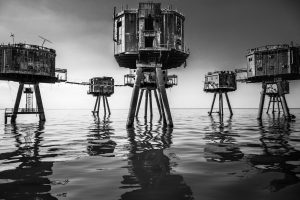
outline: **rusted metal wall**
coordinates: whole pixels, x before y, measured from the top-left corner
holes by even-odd
[[[96,77],[98,78],[94,78],[90,79],[90,84],[88,93],[91,94],[97,94],[107,96],[109,96],[114,93],[114,79],[110,77]]]
[[[223,71],[221,72],[208,73],[205,77],[204,90],[214,90],[223,89],[236,90],[236,76],[234,72]]]
[[[33,48],[31,48],[31,45],[2,45],[0,47],[1,53],[0,58],[1,56],[1,64],[0,68],[1,68],[0,72],[3,74],[22,74],[39,75],[55,77],[55,59],[56,55],[54,50],[46,49],[36,46],[32,45]]]
[[[248,77],[270,76],[291,75],[296,75],[300,74],[300,62],[299,47],[286,47],[279,46],[277,49],[276,46],[268,50],[267,48],[262,50],[254,51],[247,55],[247,59]]]

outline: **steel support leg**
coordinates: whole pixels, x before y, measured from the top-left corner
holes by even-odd
[[[266,83],[263,83],[262,86],[261,96],[260,101],[258,114],[257,119],[261,119],[262,117],[264,103],[265,99],[266,89]]]
[[[104,114],[104,118],[106,115],[106,102],[105,98],[107,97],[104,96],[102,97],[103,101],[103,106]]]
[[[150,119],[154,118],[153,117],[153,113],[152,102],[152,92],[153,91],[149,90],[149,101],[150,109],[149,107],[150,113]]]
[[[275,97],[273,95],[272,100],[272,113],[275,113]]]
[[[228,107],[230,112],[230,116],[234,115],[233,114],[230,102],[228,96],[227,92],[225,92],[225,95],[227,102]]]
[[[140,85],[142,77],[142,68],[140,67],[138,67],[136,71],[136,78],[135,83],[133,89],[130,105],[128,117],[127,122],[127,127],[132,127],[134,122],[134,118],[136,110],[136,109],[138,98],[140,87]]]
[[[138,101],[138,104],[135,116],[138,117],[138,112],[139,114],[140,107],[144,92],[144,90],[141,90]]]
[[[96,111],[98,103],[99,95],[98,97],[97,95],[96,100],[94,107],[93,114],[97,112]]]
[[[158,89],[160,103],[161,111],[163,120],[163,124],[164,124],[168,123],[166,122],[165,109],[163,103],[162,96],[159,90]]]
[[[149,91],[147,88],[145,95],[145,105],[144,110],[145,108],[144,114],[144,118],[147,119],[147,115],[148,105],[148,95]]]
[[[15,103],[12,116],[11,117],[11,122],[15,122],[17,117],[18,109],[19,109],[20,101],[21,99],[24,86],[24,83],[19,83],[19,87]]]
[[[34,88],[36,97],[37,105],[39,113],[39,117],[40,121],[46,121],[45,116],[43,105],[41,96],[39,86],[39,84],[34,84]]]
[[[157,107],[159,112],[160,118],[162,118],[161,107],[161,105],[160,105],[157,93],[157,91],[155,88],[154,93],[157,105]]]
[[[107,97],[105,97],[107,109],[108,109],[108,114],[111,115],[110,107],[108,101]]]
[[[165,88],[165,83],[163,79],[163,76],[162,69],[159,67],[156,68],[157,84],[159,89],[162,97],[163,103],[165,110],[166,114],[166,118],[167,124],[169,127],[173,127],[173,122],[171,114],[168,100],[167,95]]]
[[[272,99],[272,97],[270,95],[268,106],[266,114],[267,113],[268,114],[270,107]]]
[[[100,110],[101,96],[99,94],[98,103],[97,111],[96,112],[98,116],[100,112]]]
[[[223,116],[223,103],[222,94],[223,93],[219,92],[219,115],[222,116]]]
[[[280,113],[281,112],[280,107],[280,99],[277,95],[276,99],[277,101],[277,105],[278,113]]]
[[[290,115],[288,106],[286,100],[284,93],[282,96],[281,94],[281,99],[283,107],[283,111],[286,118],[290,118]]]
[[[214,93],[213,101],[211,107],[209,114],[210,117],[212,114],[213,109],[216,97],[217,93]]]

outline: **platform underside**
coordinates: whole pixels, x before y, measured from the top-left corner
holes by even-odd
[[[116,54],[115,57],[120,67],[130,68],[131,69],[135,69],[136,67],[136,61],[138,60],[141,62],[157,62],[162,64],[162,69],[168,69],[180,67],[181,65],[185,63],[187,58],[188,58],[189,54],[181,51],[178,51],[174,49],[166,51],[156,50],[140,50],[139,52],[133,53],[124,53]]]
[[[114,93],[109,94],[105,93],[107,94],[93,92],[88,92],[87,94],[93,95],[94,97],[101,96],[109,97]]]
[[[11,81],[19,82],[31,84],[38,83],[54,83],[58,81],[57,77],[54,77],[39,75],[21,74],[17,73],[0,73],[0,80],[4,80]]]
[[[140,86],[141,89],[153,89],[151,90],[157,89],[157,83],[141,83]],[[173,84],[165,84],[165,88],[170,88],[174,86]],[[125,85],[132,87],[134,86],[134,83],[128,83]]]
[[[204,89],[205,92],[210,93],[219,93],[232,92],[236,90],[237,89],[227,88],[217,88],[215,89]]]
[[[245,78],[245,82],[250,83],[268,82],[275,82],[281,79],[282,80],[300,80],[300,74],[281,74],[277,75],[262,76],[248,77],[246,80]]]

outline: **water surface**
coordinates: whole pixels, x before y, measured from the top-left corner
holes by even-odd
[[[146,121],[141,117],[133,129],[126,129],[127,110],[112,110],[112,115],[108,118],[94,118],[89,110],[46,110],[46,123],[39,123],[37,116],[19,116],[16,124],[3,125],[3,109],[0,113],[0,199],[120,199],[124,200],[173,199],[202,199],[206,200],[223,199],[298,199],[300,194],[300,110],[295,109],[290,111],[297,116],[296,121],[288,122],[278,115],[265,115],[262,121],[256,120],[257,109],[236,109],[231,119],[226,112],[222,122],[217,115],[209,117],[206,109],[172,109],[174,129],[164,128],[156,115],[152,122]]]

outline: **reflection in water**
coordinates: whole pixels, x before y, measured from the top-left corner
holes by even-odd
[[[223,118],[216,122],[214,116],[210,116],[211,118],[211,127],[209,127],[213,130],[205,135],[204,139],[209,141],[205,144],[204,151],[205,152],[204,156],[207,160],[208,161],[223,162],[230,161],[237,161],[243,158],[244,156],[235,140],[236,135],[233,134],[231,130],[232,124],[231,116],[224,124]]]
[[[102,121],[97,117],[95,117],[94,123],[93,123],[91,128],[89,128],[90,132],[88,136],[88,141],[87,150],[89,155],[92,156],[102,155],[109,156],[114,156],[113,154],[116,144],[117,143],[110,139],[110,136],[114,133],[110,132],[113,130],[110,125],[111,123],[110,118],[106,118]]]
[[[51,181],[46,177],[52,174],[53,162],[42,161],[44,158],[57,156],[52,154],[42,155],[40,153],[40,143],[43,139],[42,135],[45,123],[41,122],[37,124],[16,124],[6,125],[5,130],[5,134],[12,134],[16,142],[16,150],[14,151],[0,154],[0,160],[5,161],[5,163],[11,166],[16,165],[14,169],[5,170],[0,172],[0,181],[1,179],[0,187],[1,189],[0,198],[9,199],[57,199],[50,194],[51,188]]]
[[[295,184],[299,182],[299,177],[300,173],[297,167],[300,160],[300,152],[288,143],[292,140],[289,137],[292,132],[291,127],[291,122],[281,117],[274,116],[269,117],[268,121],[265,125],[262,121],[258,121],[260,129],[261,135],[260,140],[263,151],[263,155],[255,155],[251,156],[249,160],[252,165],[257,168],[262,169],[262,173],[269,172],[275,172],[282,173],[282,177],[276,178],[270,182],[269,190],[273,191],[277,191],[290,185]]]
[[[164,149],[169,148],[172,142],[172,129],[165,129],[160,125],[155,126],[149,125],[143,126],[137,125],[135,130],[133,129],[127,129],[130,143],[130,151],[128,160],[129,166],[129,171],[130,175],[123,176],[123,188],[134,188],[134,190],[129,192],[124,193],[121,197],[121,199],[135,200],[136,199],[161,199],[166,200],[170,199],[174,200],[179,199],[193,199],[191,189],[184,181],[182,176],[177,174],[171,174],[172,165],[170,157],[164,154]]]

